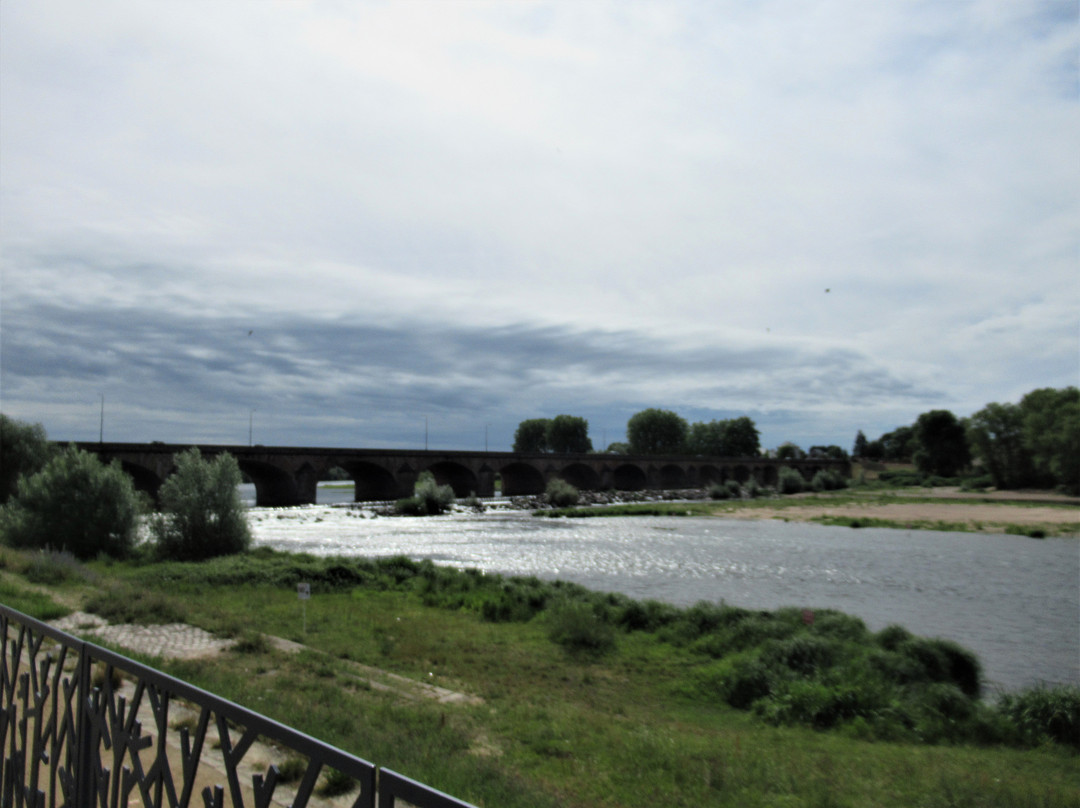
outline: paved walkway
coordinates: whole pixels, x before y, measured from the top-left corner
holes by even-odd
[[[143,654],[168,658],[191,659],[213,655],[232,646],[235,640],[217,638],[202,629],[184,624],[144,625],[127,624],[109,625],[99,616],[81,612],[76,612],[52,623],[57,628],[89,638],[95,638]]]

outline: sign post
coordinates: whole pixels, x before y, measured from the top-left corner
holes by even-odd
[[[302,604],[303,608],[303,632],[306,636],[306,603],[310,598],[310,583],[298,583],[297,585],[298,597]]]

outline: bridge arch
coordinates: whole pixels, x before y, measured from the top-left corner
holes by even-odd
[[[680,466],[673,464],[667,464],[653,470],[654,487],[664,489],[679,489],[687,487],[687,476],[685,470]]]
[[[751,475],[750,469],[744,465],[736,465],[732,471],[732,476],[741,484],[745,484],[750,479]]]
[[[296,482],[290,474],[281,468],[268,463],[237,458],[239,467],[254,482],[256,493],[256,506],[267,507],[294,504],[300,504],[297,494]]]
[[[724,476],[722,469],[710,464],[704,464],[698,468],[698,482],[700,486],[707,486],[715,483],[719,483],[723,482]]]
[[[399,485],[393,474],[387,469],[377,464],[364,461],[345,462],[342,466],[354,481],[354,501],[359,502],[366,501],[396,499],[399,495]]]
[[[775,487],[778,483],[778,471],[775,465],[770,464],[760,467],[760,482],[765,485],[771,487]]]
[[[502,479],[502,495],[507,496],[524,496],[541,494],[545,491],[544,477],[541,471],[534,465],[522,462],[514,462],[503,466],[500,471]]]
[[[616,467],[613,472],[613,483],[615,489],[623,491],[634,491],[643,490],[647,484],[646,474],[642,468],[634,464],[629,463],[625,463]]]
[[[136,490],[145,492],[156,502],[158,498],[160,488],[164,480],[154,471],[143,466],[124,460],[119,461],[122,470],[132,478]]]
[[[583,463],[572,463],[559,471],[558,476],[580,490],[598,490],[601,486],[601,480],[599,475],[594,469]]]
[[[440,485],[450,485],[453,490],[455,497],[466,497],[479,490],[478,480],[475,474],[464,465],[450,461],[445,460],[432,464],[428,469],[435,476],[436,482]]]

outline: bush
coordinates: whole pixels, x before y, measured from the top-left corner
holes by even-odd
[[[548,482],[545,491],[545,498],[548,503],[556,507],[571,507],[577,504],[580,497],[578,489],[566,481],[561,478],[555,477]]]
[[[727,480],[724,484],[732,498],[741,498],[741,488],[738,482],[732,479],[733,480]]]
[[[784,466],[779,471],[777,485],[778,492],[782,494],[795,494],[804,491],[806,486],[805,480],[800,472],[790,467]]]
[[[843,476],[831,470],[822,470],[817,472],[814,476],[811,484],[814,491],[818,491],[839,490],[847,487],[848,483],[847,479]]]
[[[709,498],[715,500],[722,500],[730,498],[730,493],[726,487],[726,486],[719,482],[713,482],[708,485],[706,489],[706,493]]]
[[[1039,745],[1049,740],[1080,749],[1080,686],[1061,686],[1053,688],[1037,686],[1020,692],[1003,694],[997,705],[998,712],[1007,717],[1020,735],[1019,740],[1026,745]]]
[[[962,478],[961,483],[961,488],[966,491],[981,491],[993,486],[993,480],[990,475],[981,475],[979,476]]]
[[[613,627],[602,620],[589,602],[577,600],[564,600],[552,608],[549,617],[549,637],[572,653],[601,654],[609,651],[615,648],[615,633]]]
[[[397,510],[400,514],[414,516],[437,515],[443,513],[449,509],[454,502],[454,494],[451,486],[438,484],[432,472],[425,471],[420,474],[414,487],[414,495],[409,498],[399,500],[396,505]]]
[[[40,471],[19,481],[16,498],[0,509],[0,535],[5,543],[18,547],[42,549],[52,547],[66,550],[81,560],[94,558],[103,553],[117,558],[128,557],[134,548],[140,502],[131,479],[115,461],[107,467],[94,455],[70,446],[46,463]]]
[[[250,546],[251,536],[244,509],[236,490],[242,478],[236,459],[225,452],[210,460],[204,460],[196,447],[175,456],[176,470],[161,487],[159,494],[162,510],[152,521],[151,528],[156,540],[156,551],[161,558],[179,560],[199,560],[242,552]]]
[[[744,489],[748,497],[755,498],[765,495],[765,490],[758,482],[755,478],[751,477],[744,486]]]

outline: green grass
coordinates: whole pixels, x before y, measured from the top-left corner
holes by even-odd
[[[592,592],[573,585],[461,572],[407,559],[328,559],[261,551],[196,564],[90,565],[120,591],[131,588],[180,605],[185,620],[208,629],[246,636],[258,631],[303,642],[309,650],[291,655],[254,641],[241,652],[198,661],[160,663],[171,673],[364,757],[482,806],[810,806],[1075,806],[1080,788],[1076,751],[1026,728],[1026,736],[1011,735],[970,695],[972,668],[962,649],[893,629],[871,635],[855,617],[819,611],[810,627],[797,609],[761,612],[703,603],[689,609]],[[483,703],[446,705],[375,689],[356,673],[355,662],[478,696]],[[1017,702],[1015,712],[1036,729],[1046,714],[1075,710],[1066,694]],[[305,633],[295,581],[312,582]],[[732,707],[732,682],[745,675],[747,709]],[[752,698],[758,674],[769,690],[766,698]],[[890,724],[893,713],[907,715],[907,723]],[[943,716],[967,728],[957,735]],[[872,681],[872,666],[890,675]],[[920,689],[929,696],[907,702]]]

